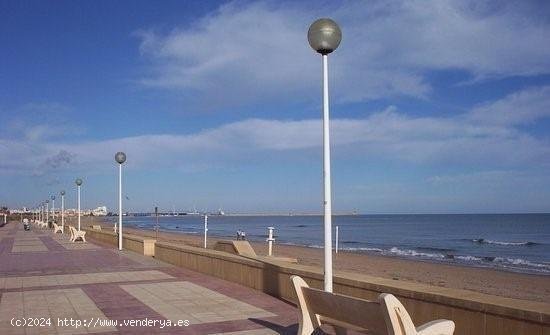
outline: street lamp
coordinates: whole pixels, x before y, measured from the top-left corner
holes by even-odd
[[[78,201],[77,199],[78,215],[78,231],[80,231],[81,221],[81,213],[80,198],[80,194],[82,182],[82,179],[78,178],[75,181],[76,186],[77,184],[77,193]]]
[[[310,45],[314,50],[322,55],[323,73],[323,151],[324,199],[324,290],[331,293],[333,288],[332,271],[332,253],[331,190],[330,153],[329,118],[328,74],[328,54],[334,51],[339,46],[342,36],[340,28],[333,20],[326,18],[321,18],[312,23],[308,31],[308,41]]]
[[[55,199],[56,197],[52,195],[51,197],[52,201],[52,221],[56,222],[55,221]]]
[[[115,160],[119,165],[119,214],[118,221],[119,219],[118,236],[118,244],[119,250],[122,250],[122,165],[126,160],[126,154],[123,152],[117,152],[115,155]]]
[[[60,193],[61,197],[61,219],[62,229],[62,233],[64,233],[64,200],[65,192],[63,189]]]
[[[49,221],[49,200],[44,201],[46,202],[46,222],[48,225]]]

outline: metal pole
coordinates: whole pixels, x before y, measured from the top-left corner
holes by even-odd
[[[80,185],[77,186],[78,198],[78,231],[82,230],[81,229],[81,205],[80,201],[81,201],[80,197],[80,193],[81,189]]]
[[[331,293],[333,289],[332,266],[332,236],[331,207],[331,181],[330,158],[330,146],[329,123],[329,107],[328,84],[328,56],[323,54],[323,140],[323,151],[324,191],[324,231],[325,237],[324,254],[324,290]]]
[[[339,226],[336,226],[335,239],[335,252],[338,253],[339,239]]]
[[[52,199],[52,220],[55,221],[55,199]]]
[[[46,203],[46,223],[48,223],[49,219],[49,203]]]
[[[155,227],[156,235],[156,239],[158,240],[159,222],[158,215],[158,208],[159,207],[155,206],[155,211],[156,223]]]
[[[204,248],[207,248],[207,240],[208,222],[208,215],[205,214],[204,219]]]
[[[63,234],[64,232],[64,195],[62,195],[61,202],[62,207],[61,214],[62,231]]]
[[[119,219],[119,228],[118,235],[119,233],[118,240],[118,246],[119,250],[122,250],[122,164],[119,164]]]
[[[273,234],[274,227],[268,227],[268,240],[267,238],[268,244],[268,255],[271,256],[272,256],[273,244],[274,241]]]

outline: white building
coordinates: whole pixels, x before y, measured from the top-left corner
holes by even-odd
[[[100,206],[90,212],[92,212],[94,216],[106,216],[108,212],[107,211],[107,207],[105,206]]]

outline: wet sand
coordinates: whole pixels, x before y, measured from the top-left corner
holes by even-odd
[[[500,296],[535,301],[550,302],[550,275],[540,275],[517,273],[493,269],[444,264],[386,256],[349,252],[340,252],[332,257],[335,270],[358,273],[392,279],[422,283],[443,287],[462,289]],[[279,245],[275,243],[274,248],[274,255],[298,258],[299,264],[319,266],[323,266],[323,250],[297,246]],[[169,232],[158,232],[158,241],[182,243],[202,247],[204,236]],[[127,227],[123,232],[149,237],[156,237],[155,231],[132,228]],[[251,242],[252,246],[259,255],[267,255],[267,243]],[[82,225],[89,226],[94,220],[96,225],[101,219],[95,217],[93,221],[88,218],[82,218]],[[212,248],[218,239],[209,236],[208,247]],[[112,223],[102,223],[103,228],[112,231]]]

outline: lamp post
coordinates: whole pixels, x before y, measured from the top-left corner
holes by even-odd
[[[80,192],[81,191],[82,179],[78,178],[75,181],[76,186],[77,184],[77,201],[78,219],[78,231],[80,231],[81,225],[81,217]]]
[[[63,189],[60,193],[61,197],[61,217],[62,233],[64,233],[64,200],[65,192]]]
[[[49,221],[49,200],[44,201],[46,202],[46,222],[48,225]]]
[[[308,31],[308,41],[310,45],[314,50],[322,55],[323,73],[323,156],[324,196],[324,289],[328,292],[332,292],[332,247],[331,196],[330,150],[329,121],[329,107],[328,84],[328,55],[332,52],[339,46],[342,36],[340,28],[333,20],[326,18],[321,18],[312,23]]]
[[[204,247],[206,250],[207,246],[207,241],[208,223],[208,216],[206,213],[204,216]]]
[[[56,222],[55,221],[55,199],[56,197],[52,195],[51,197],[52,201],[52,221]]]
[[[122,250],[122,165],[126,160],[126,154],[123,152],[117,152],[115,155],[115,160],[119,165],[119,215],[118,220],[119,218],[118,237],[118,244],[119,250]]]
[[[336,230],[335,243],[335,250],[336,254],[338,253],[339,241],[339,226],[336,226]]]

